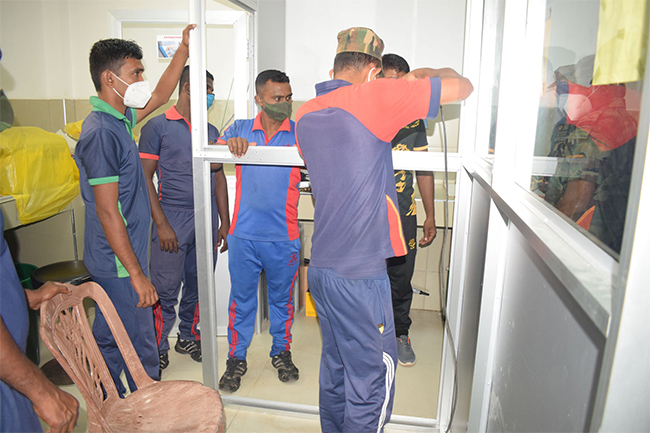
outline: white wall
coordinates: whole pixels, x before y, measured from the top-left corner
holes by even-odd
[[[383,40],[386,46],[383,53],[395,53],[404,57],[412,68],[423,67],[451,67],[462,73],[462,64],[464,33],[465,1],[459,0],[286,0],[286,72],[290,76],[295,100],[308,100],[315,96],[314,84],[329,79],[328,74],[332,67],[337,45],[336,35],[341,30],[356,26],[364,26],[373,29]]]
[[[462,73],[465,0],[286,0],[286,28],[276,27],[278,32],[285,32],[286,45],[276,44],[277,56],[286,58],[286,71],[291,77],[295,101],[308,100],[314,96],[314,84],[327,79],[333,60],[337,43],[336,36],[339,31],[354,26],[367,26],[375,30],[386,43],[385,53],[392,52],[405,56],[412,68],[424,66],[439,67],[449,66]],[[117,0],[109,2],[98,0],[1,0],[0,5],[0,46],[4,55],[0,65],[0,85],[11,99],[85,99],[95,93],[88,69],[88,53],[93,43],[100,39],[110,37],[109,27],[111,10],[181,10],[187,8],[187,2],[178,0]],[[153,84],[159,77],[157,61],[147,54],[144,61],[150,70],[144,73]],[[208,66],[217,77],[219,56],[208,50]],[[215,1],[207,0],[206,7],[213,10],[229,10],[226,0]],[[229,87],[228,80],[219,80],[219,86]],[[219,99],[227,91],[220,87],[217,90]],[[268,48],[263,54],[267,58],[274,55]],[[136,40],[148,51],[148,42]],[[259,39],[266,37],[260,33]]]
[[[259,7],[257,15],[257,33],[259,36],[257,42],[257,53],[258,71],[263,71],[269,69],[277,69],[282,71],[286,70],[285,49],[286,7],[286,0],[261,0],[257,3]]]
[[[186,10],[189,2],[180,0],[113,0],[109,2],[100,0],[1,0],[0,5],[0,47],[4,53],[0,65],[0,85],[11,99],[57,99],[61,98],[84,99],[96,93],[89,75],[88,55],[92,44],[98,40],[111,37],[109,27],[111,10]],[[226,0],[206,0],[206,8],[210,10],[231,10]],[[146,77],[153,82],[157,82],[157,76]]]
[[[234,51],[233,47],[234,33],[232,26],[208,25],[206,29],[206,45],[208,49],[207,62],[207,69],[215,76],[214,85],[215,100],[225,100],[228,96],[233,78],[234,64]],[[149,80],[153,88],[172,59],[157,59],[157,36],[168,35],[180,35],[185,25],[179,24],[160,24],[124,23],[122,29],[122,35],[123,39],[135,40],[143,49],[143,58],[142,62],[145,68],[145,78]],[[177,89],[171,99],[177,99]]]

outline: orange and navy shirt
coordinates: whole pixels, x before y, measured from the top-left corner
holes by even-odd
[[[299,197],[299,191],[297,186],[300,181],[300,167],[236,164],[236,191],[235,204],[229,234],[244,239],[259,241],[289,241],[297,239],[299,235],[297,216],[297,208]],[[218,144],[225,144],[229,138],[240,137],[248,139],[249,145],[291,147],[296,145],[293,121],[287,118],[272,137],[267,137],[261,123],[261,112],[254,119],[236,120],[218,140]]]
[[[142,129],[139,145],[139,155],[141,159],[157,160],[158,198],[162,207],[167,209],[194,210],[193,179],[193,165],[190,123],[177,111],[176,106],[173,106],[162,114],[153,118],[146,123]],[[208,123],[208,136],[209,144],[215,144],[219,136],[219,132],[216,127]],[[214,171],[211,175],[211,190],[214,197]],[[217,206],[213,206],[214,211]]]
[[[297,113],[296,136],[298,147],[305,160],[315,201],[314,232],[312,237],[311,266],[330,268],[347,277],[370,277],[385,271],[385,258],[407,254],[398,209],[390,142],[402,127],[418,119],[437,117],[440,100],[440,78],[413,81],[401,80],[381,80],[355,85],[343,80],[332,80],[316,85],[317,96],[300,107]]]

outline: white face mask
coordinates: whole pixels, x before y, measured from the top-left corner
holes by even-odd
[[[371,80],[371,75],[375,68],[372,68],[369,72],[368,76],[368,80],[366,81],[370,82]]]
[[[116,78],[128,86],[123,97],[114,87],[113,89],[118,96],[122,97],[125,105],[128,107],[139,108],[144,108],[152,96],[149,83],[148,81],[138,81],[131,84],[130,85],[113,73]]]

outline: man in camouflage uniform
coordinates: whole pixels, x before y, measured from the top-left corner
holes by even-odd
[[[395,170],[395,180],[400,217],[407,248],[407,256],[388,258],[387,269],[390,280],[399,364],[406,366],[414,365],[416,357],[411,345],[409,329],[412,322],[409,315],[413,294],[411,283],[415,267],[417,224],[415,193],[413,185],[413,172],[404,170]],[[433,173],[417,171],[416,176],[417,182],[426,216],[423,227],[424,234],[419,243],[421,247],[429,246],[436,234],[434,210],[434,182]],[[411,151],[426,152],[428,147],[424,120],[419,119],[401,129],[391,142],[393,151]],[[383,74],[385,78],[399,79],[411,71],[405,59],[395,54],[387,54],[382,57]]]
[[[550,178],[545,200],[597,238],[616,253],[620,252],[635,145],[637,122],[626,110],[624,98],[627,89],[623,86],[613,85],[584,87],[562,79],[557,86],[558,95],[567,94],[569,98],[577,96],[586,98],[582,105],[590,108],[580,113],[570,112],[555,126],[551,139],[552,150],[550,156],[559,158],[555,174]]]

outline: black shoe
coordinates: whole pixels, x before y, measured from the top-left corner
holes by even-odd
[[[273,356],[271,361],[273,366],[278,370],[278,377],[280,381],[285,382],[295,381],[299,379],[299,371],[292,361],[291,355],[291,351],[283,351],[278,355]]]
[[[169,360],[168,353],[164,353],[159,355],[160,365],[160,370],[163,370],[169,366]]]
[[[247,371],[247,364],[246,360],[240,360],[236,358],[229,358],[226,362],[227,364],[226,369],[219,382],[219,389],[223,391],[235,392],[240,388],[241,378]]]
[[[175,351],[182,354],[189,354],[193,360],[197,362],[201,362],[202,360],[201,342],[196,340],[184,340],[178,335],[177,341],[175,345]]]

